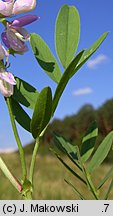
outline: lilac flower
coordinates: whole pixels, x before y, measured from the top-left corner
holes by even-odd
[[[16,0],[14,4],[13,11],[12,13],[15,15],[18,14],[28,12],[32,10],[36,7],[36,0]]]
[[[3,17],[7,17],[11,15],[12,14],[13,6],[13,2],[15,1],[11,0],[6,1],[8,0],[2,1],[0,0],[0,16]]]
[[[15,80],[13,75],[11,73],[7,72],[2,68],[0,68],[0,91],[3,95],[5,97],[11,97],[9,96],[13,95],[14,85],[16,85],[16,80]]]
[[[13,95],[13,86],[16,85],[16,80],[15,80],[13,75],[11,73],[7,72],[6,71],[5,67],[2,60],[3,60],[5,56],[7,59],[9,54],[8,53],[2,45],[0,43],[0,92],[4,95],[2,96],[9,97],[12,95]]]
[[[27,45],[24,43],[29,40],[30,36],[27,31],[23,28],[22,27],[29,24],[38,19],[38,17],[33,15],[27,15],[25,16],[24,16],[14,20],[12,23],[7,23],[6,29],[5,30],[2,34],[1,36],[2,40],[7,48],[11,48],[15,51],[17,52],[21,52],[23,53],[27,51],[28,49]]]
[[[36,0],[15,0],[17,1],[13,0],[0,0],[0,17],[7,17],[18,14],[28,12],[32,10],[36,7]]]

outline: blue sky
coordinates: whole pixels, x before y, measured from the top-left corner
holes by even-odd
[[[76,6],[80,14],[81,24],[81,32],[80,41],[77,52],[84,48],[88,48],[104,31],[109,31],[109,34],[107,38],[98,50],[76,75],[72,79],[69,83],[61,99],[55,115],[56,118],[63,118],[67,115],[75,114],[84,104],[88,103],[92,104],[96,109],[103,104],[107,100],[113,98],[113,31],[113,11],[112,13],[113,4],[112,0],[107,1],[99,0],[83,0],[85,1],[79,0],[48,0],[44,1],[38,0],[36,9],[30,14],[34,14],[39,15],[41,19],[25,27],[30,32],[34,32],[38,34],[45,40],[56,57],[54,41],[54,34],[55,22],[57,14],[60,8],[64,4],[72,5]],[[16,56],[16,58],[11,57],[10,60],[11,63],[10,72],[23,79],[35,86],[39,91],[45,86],[50,86],[54,92],[56,85],[41,69],[38,65],[33,55],[31,49],[27,53],[22,56]],[[4,100],[2,95],[0,95],[0,111],[1,115],[0,120],[0,149],[5,149],[16,148],[16,144],[12,133],[8,115],[7,108],[5,105]],[[27,132],[23,129],[18,126],[20,135],[22,140],[23,144],[27,144],[32,140],[32,136]],[[0,27],[1,31],[3,30],[3,27]]]

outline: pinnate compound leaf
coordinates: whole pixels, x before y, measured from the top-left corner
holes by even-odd
[[[56,46],[56,50],[59,58],[64,68],[68,68],[67,67],[73,58],[75,53],[78,46],[80,35],[80,19],[78,11],[74,6],[63,5],[58,14],[56,22],[55,38]]]
[[[77,55],[76,57],[75,57],[67,68],[62,76],[62,77],[56,89],[55,94],[53,100],[53,114],[58,104],[60,98],[68,82],[72,76],[76,73],[75,69],[80,59],[83,54],[84,51],[82,51],[78,54]]]
[[[49,87],[45,87],[39,94],[35,107],[32,118],[31,123],[31,131],[34,138],[36,138],[40,135],[43,130],[47,125],[51,117],[52,107],[52,95],[51,88]]]
[[[29,108],[34,109],[37,98],[39,94],[39,92],[32,86],[23,80],[17,77],[15,77],[17,83],[14,88],[14,92],[13,97],[16,101]]]
[[[16,100],[13,99],[15,98],[11,98],[11,103],[13,114],[15,118],[15,119],[23,128],[29,132],[30,132],[30,124],[31,120],[29,116],[20,105]]]
[[[94,144],[95,146],[96,139],[98,135],[98,130],[96,122],[93,122],[88,129],[82,141],[82,143],[80,153],[82,162],[84,162],[88,160],[92,153],[94,149]]]
[[[105,138],[99,146],[98,148],[94,154],[90,162],[88,169],[89,173],[93,172],[104,160],[106,157],[108,153],[109,152],[113,142],[113,131],[111,131]]]
[[[44,41],[38,34],[32,33],[30,39],[32,49],[34,54],[37,61],[41,67],[47,74],[49,77],[57,83],[59,83],[60,80],[62,75],[60,69],[56,60],[48,46]]]

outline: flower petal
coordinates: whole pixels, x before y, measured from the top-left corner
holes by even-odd
[[[36,7],[36,0],[16,0],[16,2],[14,4],[13,13],[14,15],[22,13],[28,12],[32,10]]]
[[[4,81],[2,80],[0,80],[0,91],[4,97],[11,97],[9,96],[13,95],[14,88],[13,85],[12,85],[8,83],[4,83]]]
[[[27,16],[23,16],[14,20],[10,26],[13,27],[22,27],[31,23],[37,20],[39,18],[37,16],[33,15],[25,15]]]
[[[19,36],[18,35],[20,35],[20,40],[24,41],[24,42],[29,40],[30,36],[26,29],[19,27],[18,27],[16,35],[19,39]],[[18,33],[19,33],[20,34],[18,34]]]
[[[7,48],[10,48],[10,46],[7,36],[6,31],[4,31],[3,33],[2,31],[1,37],[3,42]]]
[[[5,17],[13,15],[12,14],[13,8],[14,0],[8,0],[4,2],[2,1],[0,1],[0,14],[4,15]]]
[[[19,52],[26,52],[28,49],[27,45],[17,37],[15,33],[16,33],[18,32],[14,29],[10,29],[12,28],[7,27],[7,38],[11,48],[16,51]]]
[[[12,85],[16,85],[16,80],[15,80],[13,75],[11,74],[13,73],[7,72],[4,72],[0,73],[0,79],[1,79]]]
[[[11,73],[7,72],[5,72],[4,69],[1,73],[0,71],[0,92],[4,95],[2,96],[9,97],[12,95],[13,95],[13,91],[14,89],[13,85],[16,85],[16,81],[14,77]]]

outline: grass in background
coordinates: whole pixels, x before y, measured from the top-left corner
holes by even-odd
[[[73,189],[67,185],[64,181],[64,178],[71,181],[74,185],[76,185],[78,189],[82,192],[87,199],[93,199],[89,192],[86,189],[83,184],[80,184],[77,179],[73,177],[71,173],[69,173],[66,169],[58,160],[58,159],[53,156],[49,155],[38,155],[37,158],[35,170],[34,187],[34,194],[33,199],[44,200],[66,200],[64,199],[73,200],[79,200],[78,196],[74,193]],[[11,186],[9,182],[4,176],[2,172],[0,170],[0,200],[12,200],[21,199],[21,196],[19,196],[18,192]],[[2,155],[2,156],[12,172],[18,176],[20,172],[19,157],[17,153],[12,153],[14,154],[6,154]],[[110,167],[110,165],[106,165],[104,164],[97,170],[96,171],[93,177],[96,184],[98,184],[99,180],[103,177]],[[110,182],[108,181],[103,188],[102,193],[101,195],[105,194],[107,189]],[[27,163],[29,166],[30,159],[30,155],[28,155],[27,158]],[[113,200],[113,189],[112,191],[109,198],[109,199]],[[66,162],[72,163],[66,158],[65,157]]]

